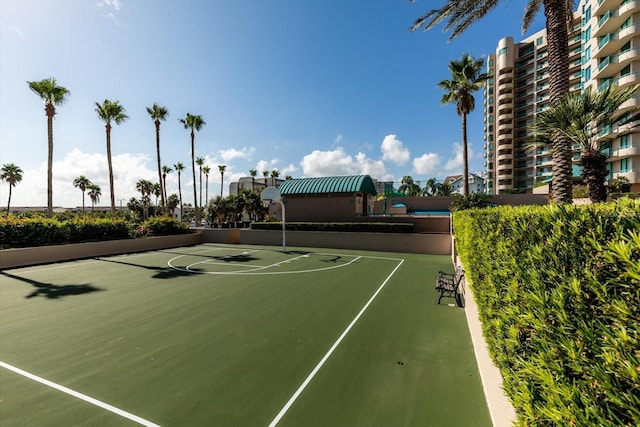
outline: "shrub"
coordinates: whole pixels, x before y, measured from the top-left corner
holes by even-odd
[[[165,235],[183,234],[188,232],[189,228],[189,224],[180,222],[173,218],[165,216],[161,216],[157,217],[151,217],[139,227],[141,235],[152,235],[156,236]]]
[[[451,210],[456,211],[474,208],[482,208],[486,207],[491,206],[491,196],[481,193],[471,193],[467,195],[456,194],[451,205]]]
[[[614,203],[580,206],[508,207],[486,210],[471,210],[453,213],[457,246],[478,304],[485,337],[494,360],[502,372],[505,390],[516,408],[519,425],[608,425],[633,426],[640,420],[640,273],[640,200],[625,199]]]

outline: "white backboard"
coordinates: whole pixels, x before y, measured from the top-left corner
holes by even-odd
[[[260,194],[261,201],[262,200],[269,200],[273,202],[278,202],[281,198],[281,194],[277,188],[272,186],[271,186],[264,188]]]

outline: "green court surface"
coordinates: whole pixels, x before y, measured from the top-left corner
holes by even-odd
[[[437,270],[453,270],[449,256],[439,256],[289,247],[286,253],[275,247],[206,244],[173,249],[0,271],[0,424],[10,426],[112,426],[129,425],[204,426],[491,426],[463,310],[438,301],[434,285]]]

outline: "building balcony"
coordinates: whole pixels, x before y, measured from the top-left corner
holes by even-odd
[[[640,144],[638,145],[633,145],[629,147],[616,149],[617,150],[607,150],[609,151],[602,150],[609,155],[609,160],[617,160],[621,158],[632,156],[640,156]]]
[[[629,75],[619,77],[617,81],[617,86],[621,88],[640,82],[640,73],[633,73],[631,74],[627,74]]]
[[[628,179],[630,183],[639,183],[640,181],[640,168],[638,169],[633,169],[625,171],[614,171],[612,175],[612,179],[623,177]]]

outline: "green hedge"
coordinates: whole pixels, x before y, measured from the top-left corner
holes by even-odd
[[[78,215],[61,221],[54,218],[6,216],[0,217],[0,249],[86,242],[123,239],[153,235],[181,234],[188,232],[188,225],[166,217],[153,217],[137,228],[121,218],[96,218],[89,216]]]
[[[640,422],[640,200],[622,199],[615,203],[582,206],[504,207],[493,209],[476,209],[453,213],[456,244],[478,304],[485,337],[494,360],[502,372],[505,390],[516,408],[519,425],[562,426],[637,426]]]
[[[390,233],[413,233],[413,223],[372,222],[322,222],[318,223],[314,222],[286,222],[286,230],[297,231],[320,231],[343,232],[367,232]],[[282,222],[253,222],[250,228],[261,230],[282,230]]]

